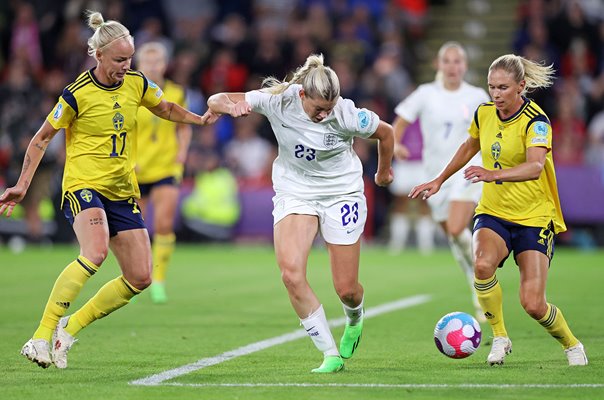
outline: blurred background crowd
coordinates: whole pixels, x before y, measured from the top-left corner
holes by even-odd
[[[28,143],[54,105],[63,88],[96,62],[88,55],[86,42],[93,32],[85,25],[84,10],[101,10],[105,19],[117,19],[130,29],[138,46],[150,41],[160,41],[170,50],[169,78],[186,88],[189,109],[200,114],[205,112],[207,96],[224,91],[244,91],[258,88],[263,77],[284,78],[312,53],[323,53],[340,78],[342,96],[354,100],[357,106],[372,109],[385,121],[393,122],[395,106],[420,84],[434,79],[433,61],[439,45],[454,38],[467,48],[470,68],[466,79],[486,89],[486,68],[495,57],[509,52],[554,65],[558,75],[554,87],[531,95],[550,117],[554,134],[554,156],[565,217],[571,229],[561,237],[561,243],[586,248],[604,244],[604,42],[604,3],[600,0],[327,0],[53,0],[5,0],[0,3],[0,190],[16,183]],[[179,240],[270,240],[272,232],[270,169],[276,153],[275,139],[264,118],[254,115],[236,120],[224,116],[216,125],[195,129],[186,165],[182,193],[182,205],[176,227]],[[52,140],[24,203],[12,219],[0,218],[0,243],[48,243],[73,240],[73,235],[59,208],[64,143],[61,135]],[[370,211],[364,239],[378,243],[387,241],[391,197],[388,190],[374,186],[375,152],[370,141],[356,140],[356,150],[365,165],[366,189]],[[405,138],[408,146],[420,155],[421,140],[415,125]],[[227,213],[220,206],[235,203]]]

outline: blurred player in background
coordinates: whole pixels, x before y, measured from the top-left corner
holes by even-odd
[[[137,110],[141,106],[147,107],[158,117],[181,123],[206,124],[216,121],[217,116],[209,113],[200,116],[164,99],[162,90],[139,72],[130,70],[134,49],[133,39],[127,28],[117,21],[105,21],[99,12],[89,12],[88,24],[95,32],[88,41],[90,55],[97,61],[97,66],[83,73],[71,84],[65,88],[58,102],[30,143],[26,152],[21,174],[16,185],[7,189],[0,197],[0,214],[6,212],[10,216],[16,204],[23,200],[36,170],[50,141],[61,128],[66,130],[66,157],[63,182],[63,212],[72,225],[80,246],[80,255],[61,272],[54,285],[43,313],[40,324],[29,341],[22,347],[21,354],[45,369],[53,363],[59,368],[67,368],[67,353],[76,340],[74,336],[84,327],[122,307],[151,283],[151,253],[149,236],[136,201],[139,191],[134,170],[135,130]],[[104,285],[86,304],[69,316],[63,317],[89,278],[96,273],[107,256],[109,247],[117,258],[122,274]]]
[[[311,371],[321,373],[339,372],[344,366],[343,358],[351,357],[360,340],[363,326],[363,288],[358,280],[360,241],[367,215],[366,200],[363,193],[362,164],[352,148],[354,137],[378,139],[378,165],[375,181],[377,185],[386,186],[392,181],[391,164],[393,148],[393,135],[391,126],[383,121],[372,111],[357,108],[352,101],[340,97],[339,79],[332,69],[324,65],[322,55],[310,55],[303,66],[297,69],[288,83],[269,78],[263,81],[263,89],[242,93],[218,93],[209,98],[208,105],[212,112],[240,117],[254,111],[267,116],[278,142],[278,156],[273,165],[272,180],[276,194],[274,198],[274,243],[277,262],[292,305],[313,342],[324,355],[323,364]],[[309,285],[306,275],[308,257],[315,237],[320,232],[327,244],[334,286],[344,308],[347,322],[338,350],[328,324],[322,305]]]
[[[474,220],[475,287],[479,301],[492,329],[494,340],[486,362],[491,365],[503,364],[506,355],[512,352],[512,344],[504,324],[501,287],[496,276],[497,267],[502,267],[512,250],[520,272],[520,302],[527,313],[541,324],[562,346],[571,366],[587,365],[588,361],[583,346],[571,331],[560,309],[546,301],[546,281],[554,249],[554,235],[566,230],[560,206],[552,153],[552,133],[550,121],[539,106],[524,95],[534,89],[551,86],[554,69],[550,66],[543,66],[516,55],[509,54],[500,57],[491,64],[488,75],[488,87],[492,102],[480,105],[476,111],[469,131],[471,135],[459,148],[450,162],[438,177],[413,189],[409,196],[413,198],[421,195],[425,199],[437,193],[446,180],[463,167],[481,150],[484,167],[475,165],[465,168],[463,177],[472,183],[485,182]]]
[[[150,288],[151,299],[155,303],[165,303],[167,299],[165,285],[167,271],[175,245],[174,221],[178,205],[179,189],[192,132],[190,125],[172,122],[159,117],[146,108],[140,107],[137,114],[137,134],[136,173],[141,195],[139,202],[144,217],[148,222],[147,205],[149,200],[153,208],[152,222],[153,230],[152,250],[153,260],[153,282]],[[158,42],[148,42],[138,49],[136,55],[136,68],[150,80],[163,89],[165,99],[187,109],[185,89],[164,77],[168,64],[168,55],[165,46]]]
[[[406,129],[413,122],[419,118],[423,141],[422,163],[424,171],[406,171],[406,163],[395,162],[395,180],[419,180],[417,184],[436,175],[442,171],[457,149],[467,139],[473,111],[481,104],[489,100],[487,93],[482,89],[471,85],[463,80],[467,69],[467,59],[465,51],[458,42],[446,42],[439,50],[437,60],[437,76],[433,82],[421,85],[395,108],[396,118],[393,124],[395,136],[395,157],[402,161],[410,155],[408,149],[400,143]],[[433,219],[440,224],[448,238],[452,253],[465,275],[472,293],[477,319],[483,323],[485,319],[473,289],[474,277],[472,254],[472,235],[469,228],[473,214],[481,193],[482,184],[472,185],[466,181],[461,172],[452,176],[442,187],[438,194],[428,200]],[[391,230],[397,233],[408,229],[409,223],[405,215],[396,211],[407,202],[406,196],[396,196]],[[472,165],[480,164],[480,155],[472,159]]]

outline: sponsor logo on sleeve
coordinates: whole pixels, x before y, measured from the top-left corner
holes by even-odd
[[[369,124],[370,120],[368,113],[365,111],[360,111],[358,114],[359,125],[361,129],[362,129],[366,128]]]
[[[538,121],[534,124],[533,129],[536,135],[542,136],[546,136],[548,132],[548,126],[545,122],[541,121]]]
[[[53,115],[53,119],[56,120],[57,120],[62,116],[63,110],[63,106],[60,102],[57,106]]]
[[[531,140],[532,145],[533,144],[547,144],[548,142],[547,138],[537,137],[536,137]]]

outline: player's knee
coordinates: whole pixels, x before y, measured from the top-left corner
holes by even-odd
[[[97,266],[101,266],[103,262],[104,262],[108,255],[109,250],[107,244],[95,244],[97,245],[87,246],[86,250],[84,248],[81,254]]]
[[[467,228],[465,225],[461,224],[457,225],[448,223],[447,226],[448,233],[452,238],[453,240],[457,240],[457,237]]]
[[[336,285],[335,289],[337,294],[342,302],[348,304],[352,303],[356,300],[358,296],[358,292],[357,285],[349,284],[343,285]]]
[[[486,258],[482,257],[477,257],[475,261],[474,269],[475,275],[478,279],[482,279],[482,280],[490,278],[494,273],[494,269],[492,261]]]
[[[295,268],[282,267],[281,272],[281,278],[286,288],[290,291],[295,291],[302,287],[306,284],[306,279],[304,275]]]
[[[140,274],[136,274],[126,278],[126,279],[131,285],[137,289],[142,291],[143,290],[150,286],[152,282],[152,279],[151,274],[142,273]]]
[[[524,309],[528,315],[537,320],[541,319],[547,311],[547,306],[545,300],[540,298],[536,296],[532,296],[521,296],[521,304]]]

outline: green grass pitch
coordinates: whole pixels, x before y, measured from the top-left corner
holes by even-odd
[[[229,352],[301,329],[280,279],[272,248],[265,246],[177,246],[168,278],[168,305],[152,305],[147,292],[125,308],[83,330],[70,353],[68,370],[41,369],[19,355],[20,348],[34,331],[56,276],[79,253],[76,247],[30,248],[17,255],[0,246],[0,398],[5,399],[294,399],[324,398],[345,399],[533,399],[604,398],[604,309],[602,305],[604,255],[602,251],[587,253],[561,248],[556,252],[548,283],[548,300],[559,307],[586,348],[590,363],[586,368],[569,368],[560,345],[522,311],[518,298],[518,269],[510,259],[497,275],[503,287],[507,327],[515,348],[503,367],[490,367],[485,364],[490,342],[490,328],[483,324],[483,345],[470,358],[459,360],[447,359],[436,350],[432,333],[437,319],[451,311],[472,311],[469,290],[460,271],[446,248],[426,257],[412,251],[391,257],[383,247],[363,247],[361,273],[367,310],[412,296],[427,295],[425,302],[367,318],[363,338],[355,357],[347,361],[345,372],[326,376],[309,373],[323,358],[306,337],[275,344],[227,360]],[[344,316],[332,286],[326,249],[316,248],[309,259],[309,280],[324,305],[329,320]],[[120,273],[112,255],[84,288],[71,310],[77,309],[103,284]],[[201,360],[214,360],[214,364],[203,368],[182,368]],[[145,386],[132,383],[148,377],[155,385]],[[176,370],[177,374],[165,381],[158,374]],[[342,326],[332,328],[337,341],[342,332]]]

